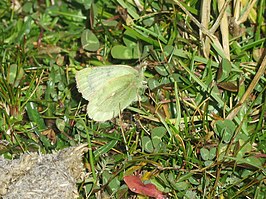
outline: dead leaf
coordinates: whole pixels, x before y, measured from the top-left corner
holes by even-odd
[[[141,180],[140,176],[137,176],[131,175],[129,176],[124,176],[124,180],[129,188],[132,192],[147,196],[152,197],[158,199],[166,199],[167,197],[163,195],[163,193],[157,189],[157,188],[154,184],[148,183],[150,184],[144,184]]]
[[[43,135],[47,137],[52,143],[56,143],[56,134],[53,129],[46,129],[48,130],[44,130],[44,131],[40,133]]]
[[[234,92],[238,92],[238,86],[234,84],[236,83],[231,82],[221,82],[217,84],[218,87],[228,91]]]

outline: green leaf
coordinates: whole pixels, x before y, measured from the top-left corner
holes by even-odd
[[[56,118],[56,127],[62,132],[63,132],[66,125],[65,121],[64,120],[60,118]]]
[[[99,49],[100,45],[100,44],[98,39],[92,31],[88,29],[87,29],[83,31],[81,36],[81,40],[82,46],[85,50],[92,51],[97,51]]]
[[[240,158],[230,157],[225,157],[232,160],[234,160],[238,163],[236,164],[245,164],[253,166],[259,169],[263,169],[263,167],[262,163],[259,158],[255,157]]]
[[[178,182],[174,184],[172,184],[172,185],[175,190],[180,191],[188,189],[189,185],[187,182]]]
[[[211,148],[209,152],[209,160],[213,160],[216,156],[216,148]]]
[[[33,8],[33,3],[31,2],[26,2],[23,6],[22,8],[23,12],[29,13],[30,14],[33,10],[32,6]]]
[[[25,74],[24,69],[21,67],[19,67],[16,77],[16,79],[14,83],[14,87],[18,87],[20,83],[20,82],[23,78]]]
[[[149,153],[151,153],[155,150],[154,149],[151,139],[147,136],[144,136],[141,138],[142,148],[143,150]]]
[[[262,166],[262,163],[259,158],[255,157],[249,157],[245,158],[244,162],[247,164],[254,166],[258,168],[262,168],[263,164]]]
[[[156,72],[163,76],[165,76],[169,75],[169,73],[166,67],[167,66],[163,66],[159,65],[157,66],[155,66],[155,68]]]
[[[237,157],[245,157],[243,156],[247,153],[250,153],[252,150],[252,144],[249,142],[246,143],[246,142],[240,140],[239,143],[245,144],[243,147],[241,144],[240,148],[241,147],[239,151],[237,153]]]
[[[111,193],[117,192],[116,191],[120,188],[121,184],[120,186],[120,180],[119,182],[118,177],[113,178],[108,184],[109,189],[110,187]]]
[[[17,65],[15,64],[11,64],[9,67],[9,69],[7,77],[7,82],[10,84],[14,84],[16,78],[17,72]]]
[[[157,127],[153,129],[151,133],[151,137],[154,149],[157,151],[160,149],[160,146],[162,142],[162,139],[161,139],[166,133],[166,129],[163,127]]]
[[[148,81],[148,87],[152,90],[160,86],[161,84],[159,81],[153,78],[149,78]]]
[[[30,102],[26,104],[26,108],[27,114],[30,120],[33,124],[34,125],[38,126],[37,127],[35,131],[35,132],[40,138],[40,139],[46,148],[50,148],[51,147],[51,143],[50,143],[49,139],[48,139],[43,135],[40,132],[46,129],[48,129],[47,128],[43,119],[40,115],[37,109],[36,103]]]
[[[118,140],[111,140],[111,141],[101,147],[97,149],[93,152],[95,157],[96,158],[97,158],[104,154],[108,153],[111,149],[117,145]]]
[[[131,48],[135,48],[137,45],[137,37],[133,35],[134,36],[130,35],[130,33],[127,29],[124,34],[123,41],[126,46]]]
[[[218,120],[215,124],[215,128],[214,130],[216,134],[222,138],[222,141],[226,142],[224,143],[229,143],[229,142],[231,139],[233,135],[236,128],[236,127],[233,121],[231,120],[227,120],[221,121],[223,120]]]
[[[111,193],[114,192],[119,189],[120,185],[120,180],[119,182],[118,177],[111,178],[114,176],[112,175],[107,171],[103,171],[103,182],[104,184],[108,183],[108,185],[107,185],[110,190]]]
[[[26,109],[28,116],[30,120],[31,121],[35,123],[33,124],[36,124],[39,131],[42,131],[48,128],[46,126],[44,120],[40,115],[37,109],[36,103],[30,102],[26,104]]]
[[[204,160],[208,160],[209,158],[209,150],[205,148],[201,148],[200,151],[201,156],[203,159]]]
[[[147,17],[149,18],[145,18],[143,21],[143,24],[146,26],[151,26],[154,22],[155,21],[154,17]]]
[[[140,53],[137,46],[133,47],[134,48],[124,46],[122,45],[117,45],[113,47],[111,51],[111,54],[113,58],[118,59],[128,60],[131,59],[138,59],[140,57]]]
[[[94,0],[75,0],[82,5],[84,5],[85,9],[89,9],[90,8],[93,1]]]
[[[204,165],[207,167],[211,165],[211,164],[214,162],[210,160],[206,160],[205,162],[204,160]]]
[[[24,21],[22,26],[18,34],[15,42],[19,43],[23,40],[24,36],[26,36],[30,33],[32,26],[32,19],[33,21],[32,17],[28,16],[30,17],[25,18],[25,21]]]
[[[190,177],[188,178],[190,179],[188,179],[191,184],[197,185],[201,184],[192,176]]]
[[[158,41],[153,39],[147,35],[142,32],[137,31],[131,28],[132,27],[124,26],[125,29],[129,31],[130,36],[134,38],[135,37],[137,37],[139,39],[143,40],[143,41],[153,45],[153,46],[160,47],[160,45]]]

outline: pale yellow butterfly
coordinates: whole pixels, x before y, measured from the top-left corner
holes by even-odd
[[[92,67],[83,69],[77,72],[76,75],[77,88],[84,98],[89,101],[87,108],[88,116],[92,119],[96,121],[104,121],[109,120],[119,115],[119,113],[129,106],[133,102],[139,100],[139,94],[143,91],[144,87],[144,68],[137,69],[126,65],[110,65],[108,66]]]

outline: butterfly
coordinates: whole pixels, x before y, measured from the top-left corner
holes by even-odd
[[[110,65],[108,66],[92,67],[83,69],[77,72],[75,78],[76,76],[77,87],[79,91],[85,99],[89,101],[87,108],[87,113],[90,118],[96,121],[106,121],[111,119],[119,115],[119,113],[129,106],[133,102],[138,100],[140,95],[143,91],[145,87],[144,76],[144,68],[134,68],[130,66],[126,65]]]

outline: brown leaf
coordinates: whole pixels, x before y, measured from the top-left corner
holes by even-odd
[[[233,92],[237,92],[238,90],[238,86],[237,86],[232,82],[221,82],[217,84],[219,88],[221,88],[225,90],[227,90]]]
[[[46,136],[52,143],[56,143],[56,134],[53,129],[46,129],[48,130],[43,130],[45,131],[41,132],[41,134]]]
[[[132,175],[128,176],[124,176],[124,180],[129,188],[132,192],[147,196],[152,197],[158,199],[166,199],[166,195],[165,197],[162,192],[158,190],[156,186],[150,183],[148,184],[144,184],[141,180],[140,176],[137,176]]]

